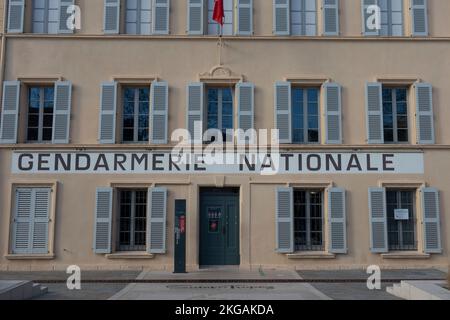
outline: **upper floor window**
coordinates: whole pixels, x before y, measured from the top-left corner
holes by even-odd
[[[289,82],[276,82],[275,87],[275,127],[278,131],[280,143],[315,144],[313,143],[342,144],[342,127],[341,120],[342,116],[341,99],[341,88],[339,84],[331,82],[323,83],[320,88],[315,83],[307,84],[297,84]],[[322,93],[324,98],[321,103],[319,98]],[[320,127],[323,123],[323,129]]]
[[[273,33],[277,35],[315,36],[319,33],[318,14],[318,7],[317,0],[274,0],[274,9]],[[339,0],[322,0],[321,11],[321,30],[323,35],[330,36],[335,36],[339,34]]]
[[[59,23],[59,0],[33,0],[32,28],[33,33],[47,33],[54,34],[58,33]]]
[[[169,22],[170,0],[121,0],[104,0],[104,17],[103,30],[105,34],[117,34],[121,33],[130,34],[148,35],[153,34],[169,34]]]
[[[122,142],[149,142],[149,111],[150,87],[126,87],[123,89],[122,136]]]
[[[308,88],[294,87],[292,90],[292,143],[319,143],[319,88]]]
[[[381,11],[381,25],[380,36],[403,36],[403,0],[379,0],[379,4]]]
[[[253,35],[253,0],[224,0],[224,24],[222,30],[219,24],[212,20],[215,0],[188,0],[188,6],[187,33],[193,35],[202,35],[206,34],[211,35],[219,35],[221,31],[223,35]]]
[[[409,86],[403,85],[399,87],[389,83],[385,84],[378,82],[366,84],[366,114],[367,140],[369,144],[401,143],[434,144],[435,142],[432,86],[428,83],[415,83]],[[414,127],[409,126],[412,121],[416,124]],[[415,98],[408,100],[408,96]]]
[[[151,34],[152,6],[152,0],[126,0],[126,11],[125,16],[126,34]]]
[[[29,87],[28,111],[27,120],[27,141],[32,142],[48,142],[52,140],[54,104],[54,87],[33,87]]]
[[[207,89],[207,103],[208,107],[206,111],[207,125],[207,129],[216,129],[220,131],[222,135],[222,141],[231,141],[232,135],[231,136],[227,134],[227,130],[234,128],[233,105],[233,95],[232,88],[216,88],[212,87]]]

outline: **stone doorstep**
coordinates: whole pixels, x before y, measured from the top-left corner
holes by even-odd
[[[399,284],[394,284],[394,286],[386,288],[387,292],[402,298],[409,300],[450,300],[450,291],[443,287],[448,283],[445,281],[431,281],[419,280],[417,281],[403,281]]]

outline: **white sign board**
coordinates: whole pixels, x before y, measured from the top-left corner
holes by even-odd
[[[396,209],[395,208],[394,213],[395,220],[409,220],[409,210],[407,209]]]

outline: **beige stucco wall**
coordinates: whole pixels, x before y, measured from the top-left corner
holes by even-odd
[[[285,146],[291,149],[319,152],[325,150],[402,151],[425,152],[425,174],[416,176],[392,175],[335,175],[309,176],[299,175],[268,177],[234,175],[225,178],[225,186],[239,186],[241,190],[240,250],[242,267],[274,266],[294,268],[337,268],[379,264],[389,267],[441,266],[449,264],[450,203],[450,173],[447,166],[450,161],[450,111],[447,105],[450,100],[450,20],[446,17],[450,10],[450,2],[446,0],[429,0],[430,38],[377,39],[361,37],[360,0],[341,1],[341,38],[306,38],[272,37],[272,1],[254,1],[254,37],[226,38],[222,63],[234,73],[255,84],[255,127],[259,129],[274,128],[273,95],[273,82],[290,78],[329,78],[343,86],[343,146]],[[215,186],[221,179],[214,176],[190,175],[167,176],[149,175],[126,176],[102,175],[11,175],[11,154],[15,149],[58,150],[110,150],[115,149],[144,150],[143,146],[99,146],[97,142],[100,83],[118,78],[155,77],[169,82],[169,132],[185,126],[186,84],[199,80],[199,74],[207,72],[217,64],[217,39],[212,37],[186,37],[186,1],[171,1],[170,37],[102,36],[103,0],[78,0],[82,10],[82,30],[71,36],[7,35],[5,80],[32,78],[44,79],[61,77],[73,83],[72,113],[70,134],[72,146],[35,145],[23,144],[0,147],[0,269],[42,269],[63,268],[74,263],[87,268],[139,268],[170,269],[173,262],[173,199],[184,198],[188,199],[188,264],[191,269],[198,268],[198,191],[200,186]],[[112,260],[92,252],[95,187],[123,184],[146,186],[155,184],[169,188],[168,227],[168,252],[149,260]],[[406,181],[414,185],[423,183],[440,189],[443,254],[432,255],[429,259],[388,260],[370,252],[367,188],[380,185],[380,181],[396,183]],[[293,260],[275,252],[275,187],[288,184],[300,186],[326,182],[347,189],[347,229],[349,252],[334,259]],[[433,84],[436,136],[437,146],[366,146],[364,91],[366,81],[374,81],[379,78],[420,79]],[[54,225],[54,260],[8,260],[11,213],[11,192],[13,183],[52,183],[58,184]],[[414,128],[414,100],[409,105],[410,128]],[[410,130],[410,141],[414,143],[415,131]],[[25,124],[21,121],[22,133]]]

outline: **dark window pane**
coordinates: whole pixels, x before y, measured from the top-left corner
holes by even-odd
[[[123,132],[123,140],[127,142],[134,141],[134,130],[132,129],[124,129]]]
[[[40,99],[40,88],[35,87],[31,87],[29,91],[29,98],[30,102],[32,100],[39,101]]]
[[[407,113],[407,106],[406,102],[397,102],[397,114],[402,115],[406,115]]]
[[[149,121],[149,117],[144,115],[145,116],[139,116],[139,128],[148,128]]]
[[[134,102],[134,92],[135,92],[134,88],[125,88],[124,91],[124,101],[128,102],[130,101]]]
[[[303,129],[294,129],[293,132],[293,142],[296,143],[303,143],[304,141],[304,133]]]
[[[139,91],[139,101],[147,101],[148,103],[149,99],[149,88],[140,88]]]
[[[133,115],[134,113],[134,102],[132,101],[130,102],[124,102],[124,107],[123,114],[126,115]]]
[[[226,88],[222,90],[222,100],[225,102],[231,102],[232,100],[232,92],[231,88]]]
[[[396,92],[396,100],[399,102],[406,101],[407,97],[407,90],[405,89],[397,89]]]
[[[233,117],[231,116],[223,116],[222,119],[222,129],[232,129],[233,127]]]
[[[52,127],[53,125],[53,116],[51,115],[44,115],[43,118],[43,126],[46,127]]]
[[[29,114],[28,119],[28,127],[38,127],[39,121],[39,116],[34,114]]]
[[[231,115],[233,114],[233,110],[232,103],[223,103],[222,108],[222,113],[225,115]]]
[[[393,130],[391,129],[385,129],[384,132],[384,140],[387,142],[393,142],[394,140],[393,134]]]
[[[384,115],[383,118],[383,122],[384,128],[393,128],[393,117],[389,115]]]
[[[308,102],[317,102],[318,100],[318,89],[314,89],[316,88],[312,89],[308,89]]]
[[[398,132],[398,141],[401,142],[408,142],[408,130],[406,129],[399,129]]]
[[[27,140],[30,141],[37,141],[38,139],[38,129],[36,128],[28,128],[27,133]]]
[[[295,102],[299,102],[303,103],[303,90],[298,88],[294,88],[293,90],[292,88],[292,93],[294,103]]]
[[[49,102],[53,102],[54,98],[54,88],[44,88],[44,100]]]
[[[138,132],[138,139],[140,142],[149,141],[149,132],[148,128],[146,129],[139,129]]]
[[[148,115],[149,113],[149,102],[140,102],[139,105],[139,114],[142,115]]]
[[[218,103],[216,102],[209,102],[208,105],[208,115],[217,115],[218,113]]]
[[[407,116],[397,116],[397,127],[400,129],[407,129],[408,127],[408,120]]]
[[[29,105],[29,107],[28,112],[31,113],[39,113],[40,101],[38,100],[30,100]]]
[[[389,89],[383,88],[382,92],[383,98],[383,102],[388,102],[392,101],[392,89]]]
[[[311,142],[318,142],[319,140],[319,134],[318,130],[308,130],[308,141]]]
[[[383,114],[386,115],[392,115],[393,112],[392,107],[392,103],[388,103],[386,102],[384,103],[383,104]]]
[[[45,141],[51,141],[52,139],[52,128],[43,128],[42,133],[42,140]]]
[[[208,92],[208,102],[214,101],[218,101],[218,89],[209,89]]]

